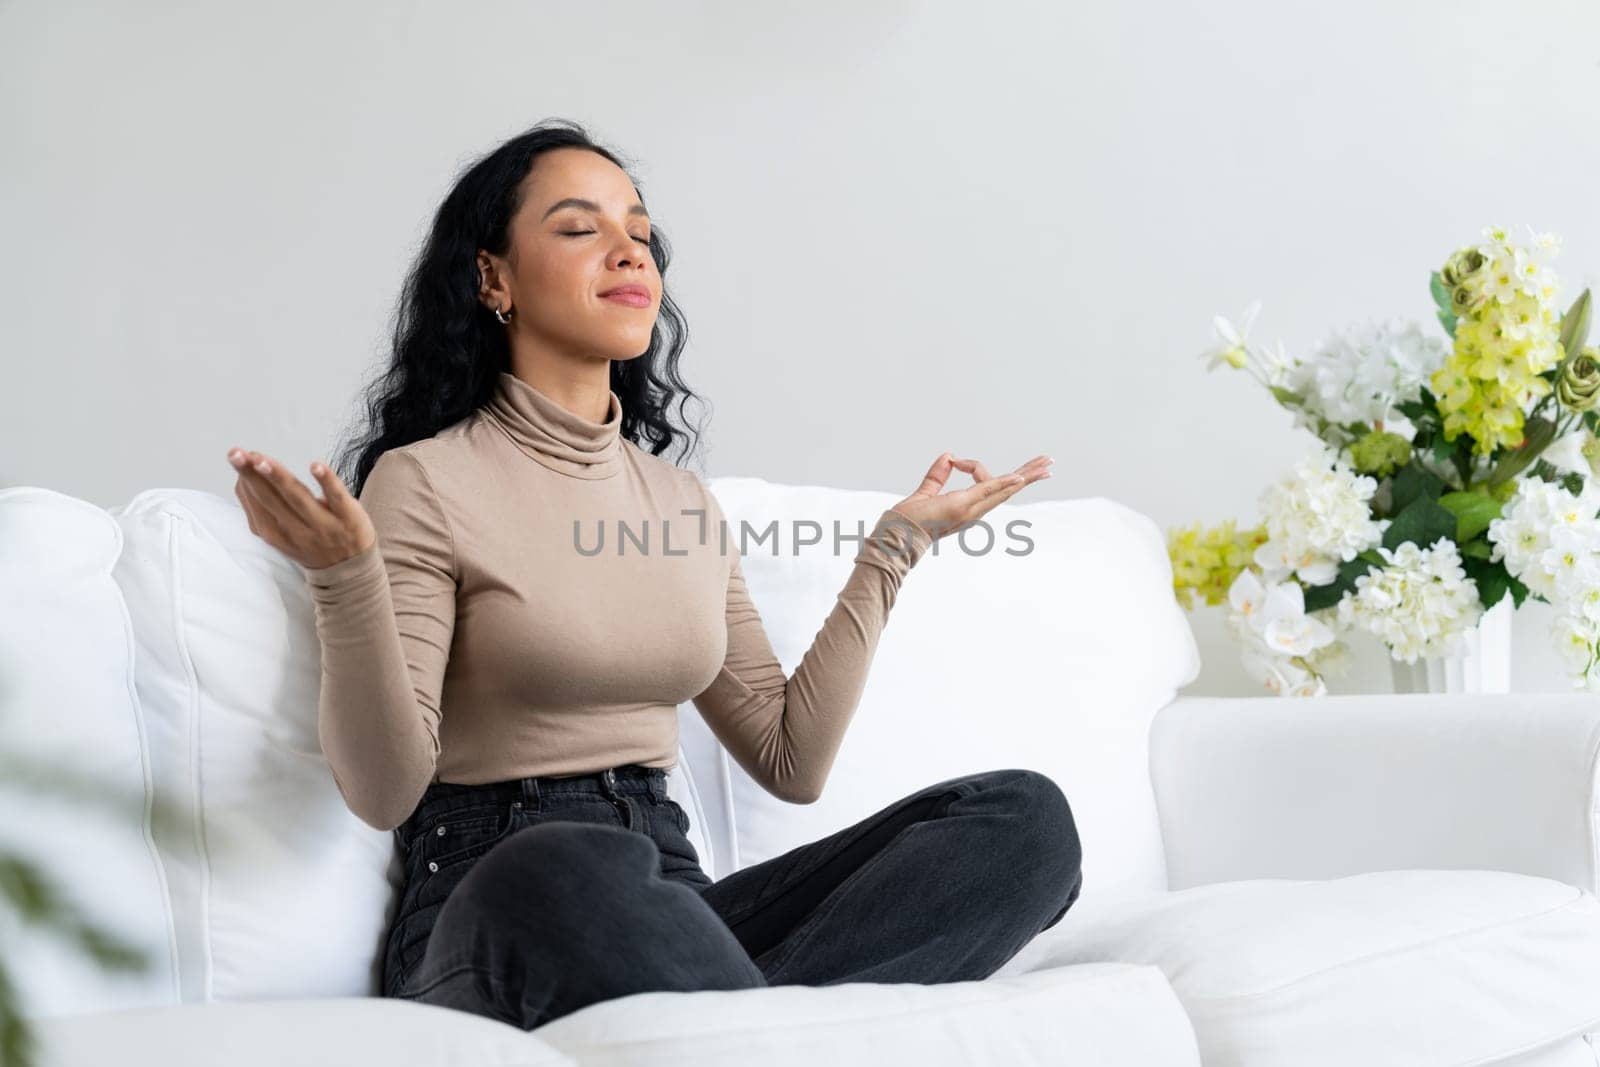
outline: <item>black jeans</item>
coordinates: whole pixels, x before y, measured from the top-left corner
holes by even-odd
[[[1008,768],[967,775],[932,784],[823,839],[711,881],[687,838],[688,814],[667,796],[665,771],[629,764],[591,775],[530,778],[477,785],[434,783],[397,835],[405,855],[406,880],[385,949],[384,994],[486,1015],[527,1030],[596,1002],[643,992],[740,989],[785,984],[826,985],[853,981],[935,983],[980,979],[993,974],[1039,932],[1057,923],[1078,897],[1082,884],[1080,843],[1071,810],[1059,786],[1040,772]]]

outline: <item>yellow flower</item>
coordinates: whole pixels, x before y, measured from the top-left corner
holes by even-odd
[[[1198,522],[1169,530],[1167,540],[1172,569],[1175,598],[1186,609],[1194,609],[1196,595],[1207,605],[1215,606],[1226,602],[1228,589],[1241,570],[1249,566],[1256,548],[1268,539],[1264,525],[1243,531],[1236,530],[1236,521],[1229,519],[1208,530]]]
[[[1450,287],[1457,316],[1452,356],[1430,376],[1430,387],[1437,399],[1446,441],[1465,433],[1472,435],[1474,454],[1489,456],[1498,449],[1519,447],[1524,437],[1525,407],[1552,390],[1543,375],[1562,361],[1555,277],[1534,252],[1547,251],[1556,241],[1550,234],[1537,239],[1537,250],[1513,244],[1504,229],[1486,229],[1487,244],[1454,252],[1441,271],[1441,280]],[[1592,389],[1576,376],[1566,395],[1581,402],[1600,393],[1600,382]],[[1587,367],[1574,367],[1575,376],[1587,372]]]

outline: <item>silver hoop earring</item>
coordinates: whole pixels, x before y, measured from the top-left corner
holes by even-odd
[[[508,314],[497,307],[494,311],[494,314],[498,322],[504,325],[509,324],[510,318]]]

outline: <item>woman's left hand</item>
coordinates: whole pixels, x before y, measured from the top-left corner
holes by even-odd
[[[915,492],[891,508],[923,527],[935,541],[977,519],[999,504],[1009,499],[1029,483],[1049,477],[1053,459],[1044,455],[1036,457],[1007,475],[991,476],[986,467],[975,459],[959,459],[946,452],[936,460]],[[968,488],[947,493],[941,491],[954,468],[972,475],[976,484]]]

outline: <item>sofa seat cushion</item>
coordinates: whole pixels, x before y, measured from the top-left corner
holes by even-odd
[[[1009,960],[998,974],[1116,959],[1160,967],[1192,1019],[1206,1067],[1296,1064],[1301,1067],[1495,1064],[1570,1041],[1600,1024],[1600,903],[1591,893],[1554,880],[1489,870],[1395,870],[1324,880],[1261,879],[1219,883],[1076,908]]]
[[[615,1067],[680,1063],[704,1067],[816,1067],[883,1067],[887,1064],[916,1064],[920,1067],[1025,1067],[1069,1062],[1110,1066],[1162,1067],[1200,1064],[1192,1028],[1169,984],[1154,967],[1107,963],[1040,970],[1012,977],[929,985],[856,983],[822,986],[783,985],[754,990],[643,993],[595,1004],[538,1028],[534,1034],[584,1065]]]
[[[497,1020],[411,1001],[370,997],[329,997],[188,1004],[57,1017],[35,1023],[40,1067],[219,1067],[387,1067],[409,1063],[431,1067],[576,1067],[576,1063],[531,1034]]]

